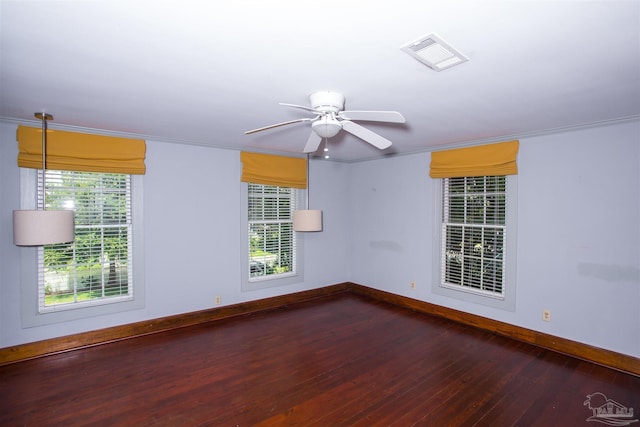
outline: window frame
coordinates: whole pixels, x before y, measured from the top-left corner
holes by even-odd
[[[249,205],[249,184],[245,182],[240,182],[242,195],[241,210],[241,266],[241,289],[243,292],[288,285],[299,283],[304,281],[303,261],[304,257],[304,233],[297,232],[293,231],[294,235],[295,255],[295,271],[292,273],[285,273],[251,278],[249,262],[250,255],[249,234],[249,217],[248,213]],[[304,190],[289,187],[295,194],[296,199],[294,209],[300,209],[304,194]]]
[[[434,179],[434,213],[433,264],[432,293],[469,302],[493,307],[511,311],[515,311],[516,303],[516,260],[517,238],[516,234],[517,228],[517,175],[506,175],[506,193],[505,222],[504,226],[505,234],[505,245],[503,251],[505,257],[502,295],[463,286],[459,286],[442,283],[444,259],[446,255],[443,251],[442,244],[443,235],[444,185],[445,178]]]
[[[143,308],[145,303],[144,280],[143,189],[143,175],[131,175],[131,210],[133,229],[131,239],[133,250],[132,258],[133,262],[132,269],[134,287],[131,299],[115,299],[111,301],[102,301],[97,304],[80,304],[72,308],[68,306],[63,310],[56,310],[39,312],[39,304],[38,255],[39,247],[21,247],[21,303],[22,323],[24,327],[38,326],[116,313]],[[20,181],[21,209],[35,209],[37,205],[37,183],[38,169],[20,168]]]

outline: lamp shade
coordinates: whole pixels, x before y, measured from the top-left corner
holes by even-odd
[[[13,213],[13,228],[14,244],[18,246],[37,246],[50,244],[70,242],[74,241],[75,230],[74,229],[74,211],[70,210],[15,210]]]
[[[293,213],[293,227],[294,231],[322,231],[322,210],[295,210]]]
[[[322,138],[330,138],[336,135],[343,128],[339,121],[333,118],[325,116],[317,120],[312,123],[312,129]]]

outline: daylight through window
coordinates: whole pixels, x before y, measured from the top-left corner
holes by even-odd
[[[296,274],[296,262],[295,241],[296,237],[293,228],[293,211],[296,205],[296,190],[292,188],[249,183],[248,192],[249,281],[253,281]]]
[[[131,182],[130,175],[120,174],[46,170],[46,209],[73,209],[75,213],[75,243],[47,245],[38,249],[39,311],[45,312],[76,308],[92,305],[131,300],[133,295],[132,270],[132,237]],[[42,171],[38,171],[38,206],[42,208],[43,194],[41,186]]]

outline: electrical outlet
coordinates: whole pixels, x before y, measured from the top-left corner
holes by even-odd
[[[412,281],[410,284],[411,289],[416,289],[416,286],[415,281]]]
[[[215,299],[215,304],[217,305],[221,304],[221,298],[220,296],[216,296]]]
[[[543,310],[542,316],[542,320],[545,321],[550,322],[551,320],[551,311],[549,310]]]

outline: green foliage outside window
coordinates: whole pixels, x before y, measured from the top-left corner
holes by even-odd
[[[46,245],[40,254],[44,261],[44,307],[90,300],[129,295],[129,263],[131,223],[130,204],[130,179],[129,175],[67,171],[48,171],[46,175],[46,201],[47,209],[73,209],[75,213],[75,242],[64,244]]]
[[[249,232],[249,276],[253,278],[294,272],[295,258],[294,251],[295,245],[295,235],[292,222],[293,211],[295,204],[295,190],[291,188],[256,184],[248,184],[249,192],[248,206]]]

